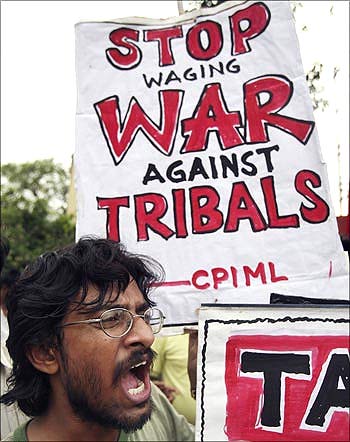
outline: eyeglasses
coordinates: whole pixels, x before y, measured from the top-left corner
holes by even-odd
[[[149,308],[142,314],[134,314],[128,310],[123,308],[112,308],[102,313],[99,318],[70,322],[60,325],[63,327],[80,324],[91,324],[98,323],[106,335],[112,338],[119,338],[127,334],[131,330],[135,318],[142,318],[150,327],[155,335],[160,331],[163,325],[165,317],[162,312],[162,311],[157,308]]]

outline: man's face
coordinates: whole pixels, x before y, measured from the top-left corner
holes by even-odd
[[[132,329],[126,335],[119,338],[112,338],[106,335],[98,324],[82,324],[65,327],[61,353],[61,382],[74,413],[85,421],[96,423],[105,427],[120,428],[126,431],[132,431],[142,427],[149,418],[151,413],[151,402],[150,395],[151,391],[149,370],[152,359],[152,353],[150,348],[154,340],[152,329],[140,318],[135,318]],[[148,307],[136,283],[132,281],[126,289],[109,308],[120,307],[126,308],[135,314],[143,314]],[[74,310],[66,316],[64,322],[79,321],[79,320],[97,318],[102,312],[83,315]],[[90,288],[87,301],[93,300],[97,295],[96,289]]]

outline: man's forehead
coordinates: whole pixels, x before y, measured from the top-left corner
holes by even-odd
[[[76,312],[80,314],[88,314],[92,312],[104,311],[109,308],[118,307],[122,307],[128,309],[134,309],[136,310],[148,305],[141,291],[134,280],[131,281],[125,290],[121,291],[111,285],[103,296],[101,296],[101,290],[97,287],[93,285],[88,286],[85,298],[82,301],[83,293],[82,289],[78,295],[70,310],[72,312]]]
[[[117,298],[113,298],[113,303],[117,303],[121,306],[125,308],[131,309],[135,309],[135,310],[148,303],[147,303],[143,294],[139,288],[135,280],[132,280],[129,284],[125,291],[121,292]]]

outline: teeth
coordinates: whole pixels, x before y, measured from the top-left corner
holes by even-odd
[[[136,388],[132,388],[127,391],[132,395],[136,395],[144,391],[145,387],[145,384],[141,381],[139,379],[139,383],[140,382],[138,387]]]
[[[146,365],[146,361],[142,361],[144,362],[141,362],[131,367],[131,369],[137,368],[137,367],[141,366]]]

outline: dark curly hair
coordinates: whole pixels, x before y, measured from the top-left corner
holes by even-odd
[[[153,284],[162,280],[164,273],[160,264],[148,257],[127,252],[123,245],[112,240],[90,237],[82,237],[77,243],[56,251],[43,254],[25,269],[9,293],[6,300],[8,312],[9,332],[7,347],[13,362],[13,369],[8,384],[9,390],[1,396],[0,402],[8,405],[17,402],[20,409],[29,416],[40,416],[47,410],[51,388],[48,375],[36,369],[30,362],[26,355],[27,350],[34,346],[60,346],[62,338],[59,326],[69,308],[97,311],[112,303],[118,295],[125,290],[132,279],[136,282],[148,305],[155,305],[148,297]],[[86,301],[88,289],[91,285],[98,289],[99,296],[91,302]]]
[[[7,238],[1,236],[0,239],[0,272],[1,272],[5,263],[6,258],[9,253],[10,249],[9,243],[7,239]]]

